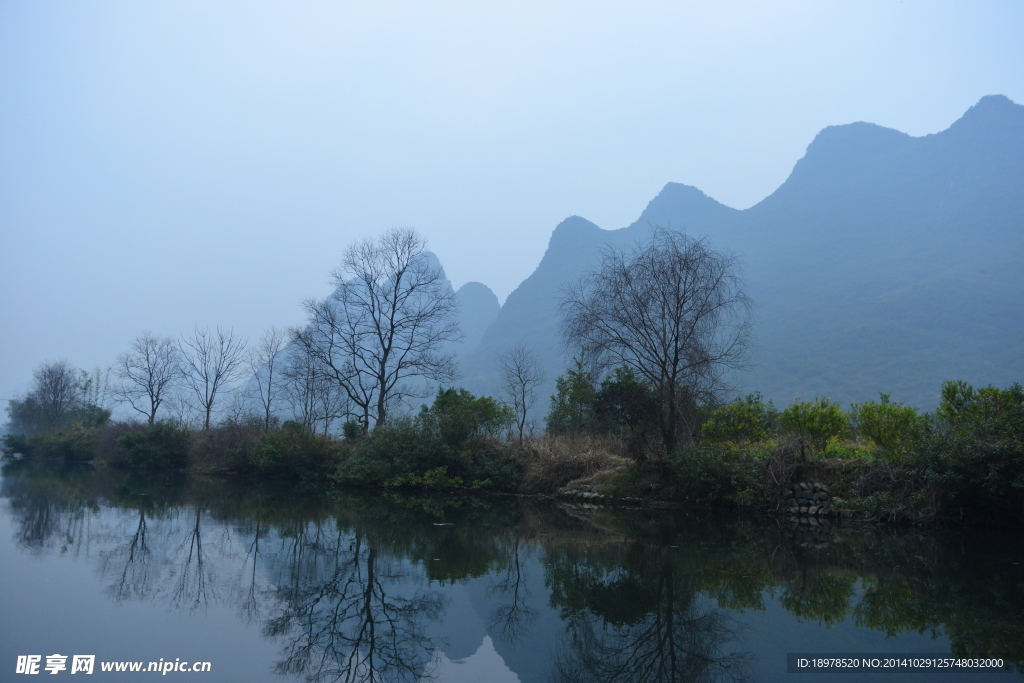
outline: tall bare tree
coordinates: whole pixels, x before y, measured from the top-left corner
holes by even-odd
[[[445,345],[461,338],[456,318],[457,306],[454,295],[440,268],[434,265],[426,253],[426,241],[411,229],[394,228],[377,239],[361,242],[346,250],[341,267],[332,274],[336,289],[329,299],[307,303],[310,322],[295,334],[295,341],[320,363],[357,409],[358,418],[365,427],[385,424],[392,407],[410,398],[426,396],[428,381],[447,381],[455,376],[454,355],[443,352]]]
[[[705,240],[694,240],[681,233],[658,227],[649,243],[630,250],[606,250],[600,266],[566,290],[561,304],[564,337],[570,348],[585,346],[614,365],[626,365],[657,388],[661,401],[660,429],[666,451],[673,451],[681,429],[689,429],[683,410],[687,403],[711,399],[726,388],[723,381],[724,370],[740,367],[749,336],[749,298],[745,296],[735,257],[712,250]]]
[[[117,373],[121,383],[116,391],[117,395],[126,401],[133,409],[146,417],[151,426],[154,422],[157,411],[173,390],[174,386],[182,377],[182,367],[181,354],[175,341],[169,337],[156,337],[150,331],[145,331],[132,342],[130,350],[117,358]]]
[[[215,333],[211,333],[208,328],[196,328],[191,336],[181,339],[178,347],[182,355],[184,372],[183,376],[185,385],[195,397],[204,416],[204,429],[209,430],[214,403],[229,384],[239,378],[245,358],[245,342],[234,334],[233,330],[224,330],[218,326]]]
[[[264,429],[269,429],[271,419],[274,409],[278,402],[281,389],[280,364],[279,356],[285,347],[289,337],[287,331],[272,327],[264,333],[260,341],[251,351],[249,358],[250,369],[253,373],[253,379],[264,416]]]
[[[502,380],[502,393],[515,411],[519,442],[522,443],[528,412],[536,404],[538,387],[546,379],[536,356],[524,346],[517,346],[499,356],[498,362]]]

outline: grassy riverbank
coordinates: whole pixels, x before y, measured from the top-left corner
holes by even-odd
[[[846,411],[826,399],[795,403],[780,412],[754,396],[715,408],[696,411],[691,436],[669,454],[644,429],[643,422],[608,429],[595,420],[590,429],[567,430],[521,441],[509,436],[509,408],[489,398],[454,389],[440,392],[432,405],[365,434],[350,427],[344,438],[313,434],[294,421],[270,428],[258,420],[230,421],[203,431],[160,421],[152,426],[127,423],[74,424],[62,430],[4,439],[7,454],[90,462],[95,466],[134,470],[175,470],[305,482],[325,487],[341,486],[434,491],[470,490],[579,497],[594,502],[621,500],[708,509],[744,509],[801,516],[830,516],[903,523],[960,522],[1003,525],[1024,523],[1024,389],[977,388],[951,381],[943,387],[941,405],[931,416],[887,400],[856,404]]]

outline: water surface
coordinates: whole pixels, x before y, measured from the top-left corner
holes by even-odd
[[[5,468],[0,486],[0,681],[14,680],[17,655],[95,654],[95,680],[151,680],[155,673],[103,673],[101,661],[210,661],[210,674],[167,673],[213,681],[490,681],[497,682],[793,680],[905,680],[908,674],[786,674],[786,653],[954,653],[1024,659],[1024,545],[1018,531],[924,530],[784,523],[768,518],[698,516],[669,511],[592,508],[521,498],[434,498],[334,493],[233,481],[156,477],[19,463]],[[913,675],[924,680],[1019,680],[1017,673],[942,673]]]

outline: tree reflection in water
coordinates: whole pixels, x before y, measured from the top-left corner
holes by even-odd
[[[555,680],[567,683],[662,683],[745,680],[746,655],[727,651],[729,645],[736,645],[737,625],[702,590],[700,573],[682,564],[679,556],[666,548],[633,543],[625,552],[621,562],[608,562],[606,557],[589,567],[579,567],[580,557],[568,565],[552,562],[553,601],[559,602],[568,621],[567,638],[555,666]],[[571,579],[572,585],[557,586],[561,578]],[[558,571],[560,565],[569,572]]]
[[[122,565],[119,572],[111,566],[111,572],[118,576],[108,590],[117,602],[145,598],[151,586],[152,553],[149,546],[148,527],[145,510],[141,509],[138,512],[138,522],[134,532],[126,542],[118,544],[106,554],[105,561],[113,565],[117,564]]]
[[[798,620],[828,626],[841,622],[894,636],[909,632],[948,636],[954,654],[997,655],[1018,664],[1024,661],[1024,541],[1011,533],[786,527],[760,519],[731,521],[650,511],[586,510],[522,500],[419,499],[324,495],[282,487],[150,478],[113,472],[61,471],[23,464],[4,469],[2,497],[14,527],[15,547],[38,556],[69,555],[95,564],[113,601],[144,601],[199,614],[212,606],[231,607],[282,649],[276,671],[312,681],[415,681],[430,677],[449,624],[443,623],[451,586],[480,580],[475,604],[483,633],[460,631],[464,644],[488,634],[505,654],[537,645],[539,631],[552,643],[565,634],[549,670],[557,681],[711,681],[744,679],[748,666],[741,649],[743,614],[772,601]]]
[[[492,574],[488,595],[495,601],[489,624],[491,635],[500,641],[515,644],[519,642],[537,617],[536,610],[529,606],[531,595],[526,581],[527,565],[530,553],[521,539],[517,536],[512,539],[504,569]]]
[[[350,534],[340,533],[332,539],[309,541],[299,554],[316,554],[315,563],[330,558],[332,566],[326,576],[312,580],[301,580],[279,593],[287,605],[282,612],[268,622],[264,630],[266,636],[290,640],[284,651],[285,658],[277,667],[278,673],[302,675],[311,681],[341,681],[348,683],[367,681],[418,681],[425,676],[439,644],[425,634],[425,621],[439,619],[443,611],[444,599],[438,591],[423,591],[414,586],[407,565],[383,555],[371,540],[358,533]]]
[[[176,567],[173,589],[171,595],[171,602],[175,607],[182,608],[186,607],[192,610],[209,607],[211,598],[210,592],[212,582],[207,579],[212,568],[204,555],[202,516],[202,508],[197,506],[194,510],[194,522],[188,529],[183,540],[179,543],[170,556],[171,563]]]

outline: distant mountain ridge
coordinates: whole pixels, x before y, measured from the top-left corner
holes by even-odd
[[[827,127],[815,137],[787,180],[773,193],[746,211],[724,206],[696,188],[669,182],[631,226],[610,232],[574,215],[556,226],[541,264],[508,298],[475,347],[460,356],[464,385],[476,392],[497,394],[496,357],[517,344],[534,349],[548,374],[547,394],[568,362],[558,334],[560,288],[599,263],[601,248],[639,244],[656,225],[681,229],[739,257],[755,311],[755,343],[751,352],[752,369],[733,378],[741,392],[758,390],[781,405],[823,394],[845,403],[875,399],[879,392],[891,392],[894,399],[929,409],[935,405],[941,381],[949,379],[1004,385],[1024,378],[1024,150],[1024,108],[1001,96],[986,96],[943,132],[918,138],[866,122]]]

